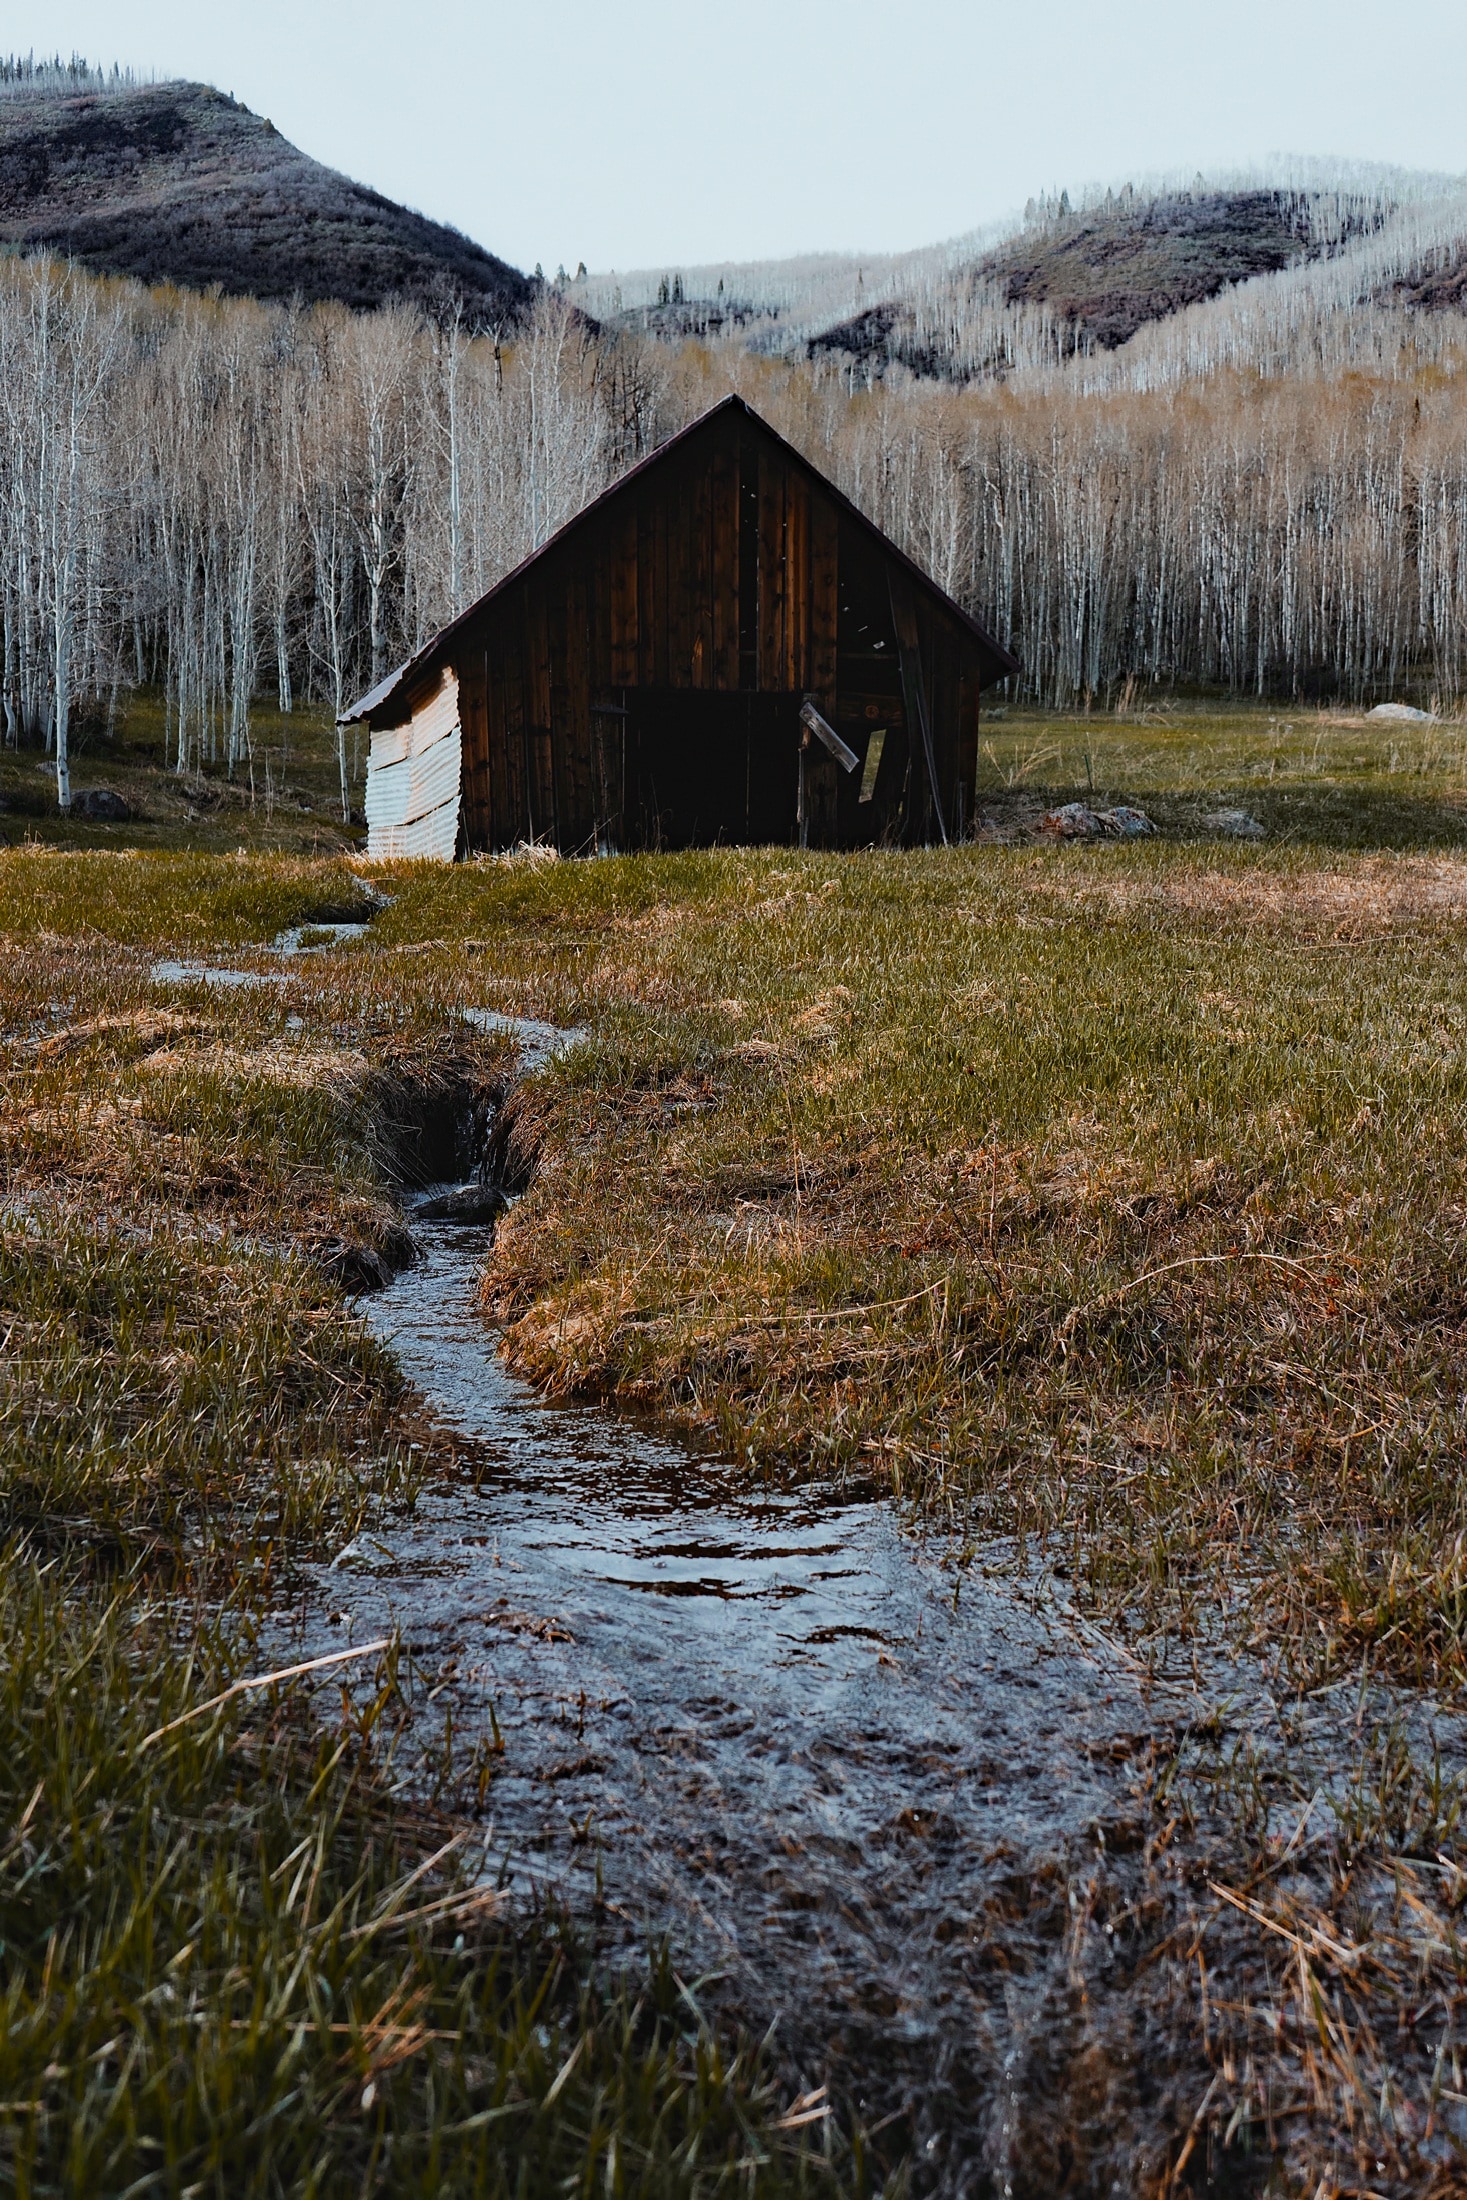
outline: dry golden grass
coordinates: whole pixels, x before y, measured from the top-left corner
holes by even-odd
[[[1397,855],[1359,859],[1346,868],[1305,860],[1240,874],[1207,869],[1153,883],[1120,876],[1086,884],[1076,897],[1074,880],[1059,876],[1029,881],[1030,892],[1083,900],[1098,913],[1141,914],[1148,906],[1238,929],[1266,925],[1300,946],[1327,940],[1352,941],[1393,934],[1467,912],[1467,860],[1453,856]]]
[[[635,1401],[723,1449],[732,1471],[854,1479],[900,1492],[948,1537],[951,1560],[1045,1570],[1078,1615],[1142,1668],[1225,1650],[1276,1703],[1346,1684],[1462,1705],[1467,1676],[1467,1062],[1467,900],[1458,856],[1154,845],[832,859],[762,851],[581,864],[395,868],[369,944],[292,965],[288,986],[222,999],[148,984],[151,950],[247,952],[311,911],[308,875],[257,863],[95,859],[0,862],[0,949],[11,1014],[0,1157],[15,1209],[148,1230],[171,1216],[214,1250],[173,1284],[238,1328],[256,1318],[224,1289],[245,1236],[283,1246],[328,1309],[330,1272],[389,1251],[393,1216],[354,1091],[470,1053],[492,1080],[506,1056],[453,1020],[469,1004],[586,1026],[590,1043],[518,1090],[496,1134],[505,1175],[529,1189],[501,1230],[487,1292],[515,1359],[547,1384]],[[1448,2193],[1459,2171],[1460,1797],[1454,1779],[1343,1716],[1329,1736],[1250,1761],[1194,1731],[1155,1772],[1142,1907],[1109,1921],[1199,2059],[1168,2172],[1175,2190],[1275,2162],[1279,2191]],[[339,1481],[291,1496],[300,1534]],[[1324,1765],[1330,1806],[1289,1848]]]

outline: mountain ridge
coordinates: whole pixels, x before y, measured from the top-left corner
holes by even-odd
[[[672,342],[690,340],[790,359],[823,357],[866,382],[895,373],[958,384],[1031,378],[1074,369],[1089,375],[1149,371],[1142,353],[1204,316],[1255,311],[1276,326],[1286,286],[1327,316],[1375,305],[1452,320],[1467,309],[1467,178],[1280,156],[1269,168],[1089,189],[1073,207],[1066,193],[1030,203],[1020,217],[900,255],[809,254],[782,260],[592,275],[573,292],[598,319]]]
[[[471,326],[498,325],[515,318],[535,294],[532,280],[449,225],[434,222],[310,158],[253,111],[206,84],[168,81],[109,88],[10,90],[0,103],[0,239],[23,251],[45,249],[73,258],[91,271],[269,300],[337,301],[360,310],[402,300],[437,313],[459,304]]]

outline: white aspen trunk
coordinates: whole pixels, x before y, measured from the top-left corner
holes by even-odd
[[[449,337],[447,388],[449,477],[448,486],[449,560],[449,590],[452,615],[457,616],[465,606],[461,484],[461,457],[459,423],[460,341],[459,318],[456,310]]]

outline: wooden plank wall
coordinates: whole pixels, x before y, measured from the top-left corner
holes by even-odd
[[[816,693],[829,707],[828,714],[834,716],[837,691],[838,594],[838,556],[839,516],[835,505],[816,494],[810,498],[809,537],[809,607],[808,656],[801,685]]]
[[[463,695],[465,826],[471,847],[507,847],[532,833],[570,851],[594,846],[606,823],[608,738],[620,743],[618,713],[634,707],[638,688],[725,693],[745,688],[795,698],[812,692],[833,718],[837,707],[841,515],[808,474],[750,426],[730,419],[672,454],[466,624],[453,652]],[[945,807],[955,809],[958,779],[966,778],[968,815],[976,747],[977,662],[967,638],[924,599],[918,621]]]

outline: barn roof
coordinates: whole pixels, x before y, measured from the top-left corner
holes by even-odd
[[[742,397],[731,393],[660,445],[577,513],[490,589],[346,710],[338,723],[345,725],[368,719],[446,652],[453,637],[576,533],[716,421],[733,415],[753,426],[817,484],[838,508],[880,546],[882,553],[900,566],[925,596],[969,633],[994,663],[983,684],[989,684],[1021,669],[1018,660],[935,582],[810,461],[765,421]]]

